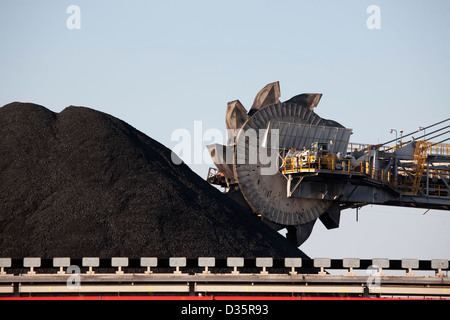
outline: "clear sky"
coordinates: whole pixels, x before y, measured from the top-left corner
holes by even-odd
[[[316,111],[321,117],[335,120],[353,130],[352,142],[377,143],[392,139],[391,128],[407,133],[450,116],[450,2],[446,0],[407,0],[385,1],[375,0],[263,1],[168,1],[0,0],[0,106],[15,101],[38,103],[57,113],[69,105],[87,106],[116,116],[169,147],[175,146],[170,137],[175,130],[182,128],[193,132],[194,121],[201,121],[203,130],[213,128],[225,131],[225,110],[228,101],[238,99],[249,109],[256,94],[267,83],[280,81],[282,101],[300,93],[313,92],[324,93]],[[312,235],[302,248],[310,257],[411,258],[450,258],[450,212],[433,210],[424,215],[425,209],[414,209],[368,206],[360,209],[359,222],[355,221],[355,210],[343,210],[340,229],[328,231],[318,221]],[[366,21],[372,17],[366,10],[371,4],[380,7],[380,29],[368,29]],[[70,5],[78,5],[80,29],[70,29],[66,23],[75,16],[67,10]],[[191,168],[205,178],[209,164],[203,163],[198,165],[190,164]]]

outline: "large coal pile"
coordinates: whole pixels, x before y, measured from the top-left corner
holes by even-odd
[[[154,256],[160,257],[183,256],[194,258],[201,256],[213,256],[217,257],[238,256],[248,257],[265,256],[281,257],[305,255],[277,233],[207,183],[184,164],[178,165],[172,163],[170,150],[122,121],[107,114],[83,107],[69,107],[57,114],[41,106],[15,102],[0,108],[0,256],[18,258],[33,256],[50,258],[60,256],[80,257],[93,256],[103,257],[124,256],[131,257]]]

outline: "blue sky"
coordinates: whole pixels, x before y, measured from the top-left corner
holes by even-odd
[[[446,0],[379,1],[375,0],[263,1],[57,1],[1,0],[0,5],[0,106],[13,101],[34,102],[57,112],[70,105],[87,106],[116,116],[169,147],[174,146],[170,133],[179,128],[193,130],[194,121],[202,121],[203,129],[216,128],[225,131],[225,108],[228,101],[238,99],[249,109],[257,92],[268,83],[280,80],[282,101],[303,92],[323,92],[323,97],[316,110],[320,116],[337,121],[353,130],[352,142],[377,143],[392,139],[389,129],[402,130],[406,133],[449,117],[450,97],[447,93],[450,86],[450,2]],[[310,256],[346,257],[355,256],[363,258],[378,256],[393,258],[450,258],[450,216],[449,212],[432,210],[425,215],[423,210],[370,206],[362,208],[357,224],[352,210],[343,211],[340,229],[327,231],[318,222],[311,237],[302,248]],[[366,11],[369,5],[378,5],[381,11],[381,30],[369,30],[365,23],[370,15]],[[80,7],[81,30],[69,30],[66,25],[68,6],[73,4]],[[202,177],[206,176],[207,164],[190,166]]]

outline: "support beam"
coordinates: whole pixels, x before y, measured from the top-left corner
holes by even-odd
[[[295,184],[293,188],[292,189],[292,184],[295,178],[290,174],[289,173],[287,180],[287,196],[288,198],[291,197],[294,192],[298,187],[302,181],[304,177],[305,176],[302,176],[298,177],[298,181]]]

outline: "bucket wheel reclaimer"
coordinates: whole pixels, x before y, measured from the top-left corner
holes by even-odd
[[[226,110],[227,146],[216,144],[207,146],[211,156],[217,168],[215,174],[208,173],[208,181],[227,188],[226,194],[242,205],[247,206],[266,223],[276,230],[287,229],[287,238],[299,247],[309,236],[318,217],[328,229],[339,227],[340,214],[339,203],[332,200],[319,199],[321,197],[301,198],[288,196],[286,178],[279,170],[281,157],[292,148],[299,150],[310,147],[313,142],[333,143],[336,153],[339,148],[345,153],[351,132],[335,121],[323,119],[313,111],[319,102],[322,94],[301,94],[280,103],[280,90],[278,81],[267,85],[258,93],[251,108],[248,112],[238,100],[229,102]]]

